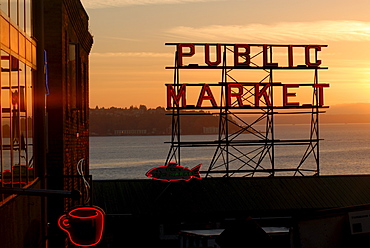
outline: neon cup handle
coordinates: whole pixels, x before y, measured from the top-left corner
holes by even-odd
[[[71,226],[69,225],[68,221],[68,218],[66,214],[63,215],[59,218],[58,223],[59,227],[64,230],[67,231],[67,228]]]

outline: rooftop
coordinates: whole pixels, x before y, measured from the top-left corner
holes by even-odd
[[[93,204],[102,207],[108,215],[128,215],[155,218],[193,218],[217,216],[228,217],[242,215],[247,215],[255,217],[272,216],[284,216],[298,214],[311,213],[317,210],[322,210],[365,205],[370,203],[370,175],[346,175],[344,176],[291,177],[227,178],[208,178],[200,180],[194,179],[190,181],[166,182],[151,180],[101,180],[93,181]]]

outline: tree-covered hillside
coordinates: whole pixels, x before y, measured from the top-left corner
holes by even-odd
[[[90,135],[167,135],[171,134],[172,117],[171,115],[172,111],[167,111],[162,107],[158,107],[155,109],[148,109],[145,105],[141,105],[138,107],[131,106],[130,108],[117,108],[113,107],[109,108],[100,108],[90,109]],[[219,117],[200,111],[187,111],[185,115],[181,115],[181,134],[202,134],[217,133],[219,121]]]

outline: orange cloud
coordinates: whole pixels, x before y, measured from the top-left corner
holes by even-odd
[[[222,42],[240,42],[238,41],[249,42],[285,42],[290,41],[288,43],[309,41],[309,43],[317,42],[340,41],[370,41],[370,22],[354,21],[341,20],[337,21],[296,22],[286,22],[271,24],[272,25],[262,24],[234,25],[214,25],[199,27],[193,27],[181,26],[172,28],[166,31],[170,37],[179,38],[184,42],[189,41],[202,40]]]
[[[144,5],[165,4],[177,4],[188,3],[205,2],[209,2],[220,1],[218,0],[106,0],[103,2],[99,0],[82,0],[84,7],[89,9],[108,8],[115,7],[119,7],[131,5]]]

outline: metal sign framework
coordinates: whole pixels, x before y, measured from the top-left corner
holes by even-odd
[[[272,47],[277,45],[253,45],[262,49],[251,57],[245,58],[250,64],[246,66],[228,65],[226,54],[234,53],[229,44],[222,44],[222,62],[217,66],[200,66],[196,64],[183,65],[179,63],[178,57],[181,52],[179,48],[181,43],[166,43],[166,45],[176,45],[177,49],[175,59],[174,67],[165,67],[174,70],[174,92],[179,93],[182,85],[180,81],[180,70],[218,69],[222,70],[221,81],[217,84],[221,87],[220,96],[220,103],[217,112],[211,114],[219,116],[219,127],[217,140],[197,142],[185,142],[181,140],[181,131],[180,120],[182,115],[190,114],[183,109],[191,109],[193,105],[182,107],[178,102],[166,108],[172,110],[172,129],[171,144],[166,163],[173,162],[181,164],[181,149],[188,147],[215,147],[213,157],[206,171],[200,173],[206,173],[205,177],[227,177],[236,176],[240,177],[289,175],[296,176],[319,175],[320,171],[319,145],[320,141],[319,130],[319,114],[325,112],[320,110],[327,107],[323,106],[322,95],[322,88],[314,86],[319,86],[318,73],[319,69],[327,69],[326,67],[301,65],[291,65],[283,67],[275,66],[260,66],[253,61],[264,55],[263,52],[269,51],[269,64],[272,65]],[[296,84],[296,86],[309,86],[313,88],[312,103],[298,106],[277,106],[274,102],[274,88],[281,86],[283,84],[273,81],[275,70],[308,70],[313,72],[313,82],[308,84]],[[288,139],[280,139],[276,137],[275,123],[277,115],[309,115],[310,121],[308,138]],[[303,147],[302,152],[294,163],[285,164],[277,163],[277,147],[288,147],[292,150],[299,146]],[[238,70],[261,70],[266,72],[258,82],[239,81],[233,73]],[[238,84],[243,86],[242,101],[251,104],[240,108],[239,99],[235,99],[231,102],[229,84]],[[252,99],[256,99],[255,85],[260,85],[268,87],[265,93],[267,97],[258,99],[262,102],[255,106]],[[318,50],[314,50],[314,57],[318,62]],[[259,129],[262,124],[264,130]],[[284,48],[289,45],[280,45]],[[202,46],[206,44],[194,44]],[[234,131],[230,131],[232,126]],[[245,138],[247,132],[248,139]]]

